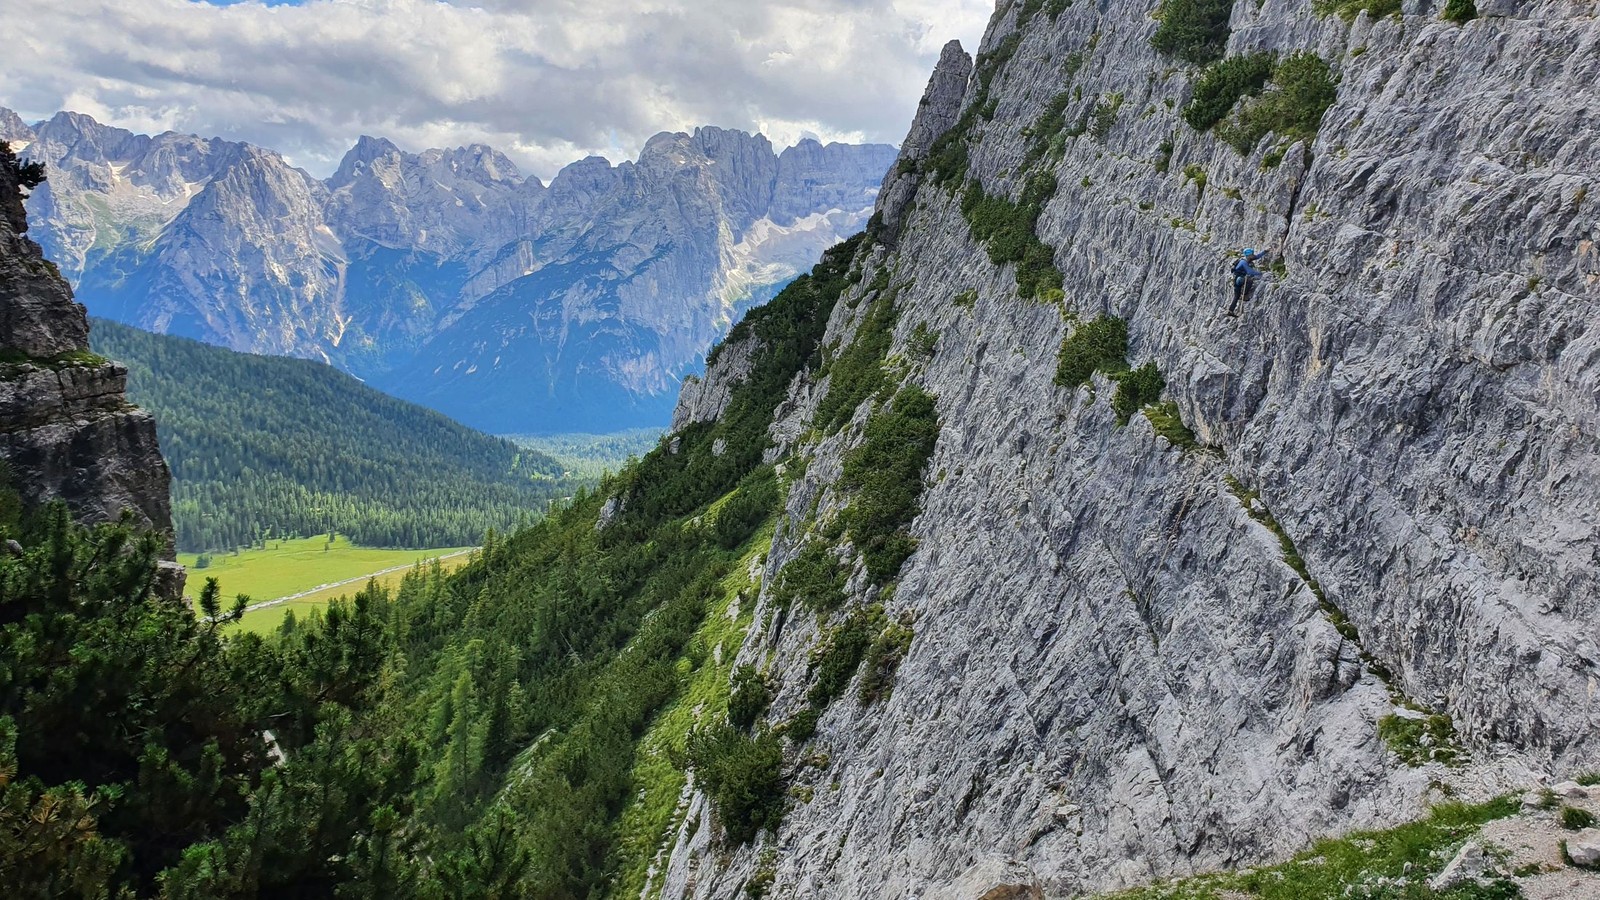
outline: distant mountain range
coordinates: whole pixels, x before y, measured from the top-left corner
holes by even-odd
[[[601,432],[666,423],[680,381],[747,306],[764,301],[829,246],[862,227],[896,151],[885,145],[799,144],[776,154],[766,137],[710,127],[652,137],[634,163],[591,157],[565,167],[547,186],[486,145],[409,154],[385,139],[362,137],[326,181],[290,166],[277,152],[243,143],[172,133],[143,136],[66,111],[33,126],[0,108],[0,138],[49,167],[50,179],[29,200],[33,236],[70,279],[92,314],[237,350],[322,359],[388,392],[422,403],[480,429],[501,433]]]

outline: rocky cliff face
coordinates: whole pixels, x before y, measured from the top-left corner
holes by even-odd
[[[654,883],[665,897],[733,897],[753,878],[783,897],[1064,897],[1286,855],[1322,834],[1412,818],[1440,784],[1495,791],[1519,773],[1592,768],[1600,757],[1595,601],[1600,589],[1600,275],[1591,198],[1600,131],[1583,102],[1600,67],[1595,21],[1576,3],[1479,3],[1474,21],[1442,21],[1443,3],[1409,0],[1395,17],[1321,15],[1309,0],[1235,6],[1228,53],[1316,54],[1337,84],[1313,139],[1270,132],[1238,149],[1181,119],[1201,72],[1151,48],[1157,4],[1001,3],[970,81],[959,48],[948,48],[879,206],[878,244],[857,257],[861,278],[834,309],[823,366],[798,376],[771,432],[793,484],[740,661],[764,670],[777,687],[773,723],[803,709],[812,668],[845,614],[780,613],[772,588],[808,541],[833,541],[849,568],[848,610],[875,601],[914,633],[888,698],[868,705],[850,691],[822,712],[815,739],[787,759],[793,802],[777,835],[742,849],[719,845],[715,811],[692,789]],[[918,542],[890,592],[874,587],[839,516],[853,493],[840,476],[868,421],[898,404],[880,391],[835,433],[817,416],[852,347],[889,328],[884,377],[934,394],[940,426],[910,534]],[[1410,707],[1450,716],[1471,765],[1407,767],[1379,741],[1377,723]],[[1119,319],[1128,331],[1108,370],[1154,362],[1166,387],[1142,415],[1129,375],[1065,378],[1097,327]],[[1230,261],[1242,245],[1281,248],[1281,263],[1238,317],[1227,316]],[[685,395],[675,424],[702,421],[748,368],[745,352],[731,352]],[[1032,199],[1038,221],[998,230]],[[1046,260],[1026,256],[1028,232],[1046,247]]]
[[[0,459],[10,483],[29,505],[62,498],[78,519],[89,522],[114,520],[130,509],[139,524],[171,533],[168,468],[158,449],[154,419],[125,399],[126,368],[89,352],[87,315],[54,265],[43,258],[39,246],[24,236],[27,225],[14,169],[0,163]],[[181,590],[182,579],[171,580],[176,570],[169,570],[169,589]]]
[[[40,241],[79,285],[79,295],[96,314],[237,349],[326,359],[390,390],[492,431],[603,430],[664,421],[679,381],[739,314],[815,261],[822,249],[862,227],[893,148],[800,143],[778,155],[763,136],[712,128],[655,137],[636,161],[615,166],[600,158],[573,163],[546,188],[490,147],[476,146],[411,154],[382,139],[363,137],[328,181],[317,181],[262,148],[180,135],[140,136],[67,112],[31,128],[9,113],[0,119],[0,132],[60,173],[32,201]]]

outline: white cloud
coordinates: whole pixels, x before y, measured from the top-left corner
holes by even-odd
[[[0,59],[0,101],[32,120],[65,108],[88,113],[99,120],[142,131],[179,130],[246,140],[282,150],[295,163],[325,174],[360,133],[384,135],[411,149],[482,141],[498,146],[541,177],[587,153],[634,153],[652,133],[704,124],[764,131],[781,147],[811,133],[826,140],[900,141],[942,43],[956,37],[973,51],[992,7],[991,0],[478,0],[308,0],[298,5],[268,6],[254,0],[221,7],[187,0],[54,0],[7,19],[28,30]]]

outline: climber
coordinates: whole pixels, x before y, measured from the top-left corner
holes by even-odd
[[[1233,298],[1226,315],[1236,316],[1239,304],[1250,299],[1256,281],[1263,273],[1252,264],[1264,261],[1267,255],[1266,251],[1259,252],[1252,248],[1245,248],[1240,257],[1233,264],[1231,268],[1234,290]]]

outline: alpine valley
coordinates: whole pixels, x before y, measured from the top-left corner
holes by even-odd
[[[68,111],[31,126],[0,108],[0,138],[52,173],[30,199],[31,234],[71,282],[91,314],[238,350],[323,359],[389,393],[432,407],[478,429],[498,433],[604,432],[666,424],[681,377],[699,369],[706,352],[747,307],[767,299],[831,245],[862,228],[896,150],[886,145],[797,144],[777,154],[764,136],[710,127],[652,137],[634,163],[591,157],[567,166],[547,186],[486,145],[408,153],[383,138],[361,137],[329,179],[319,180],[267,148],[182,134],[138,135]]]

